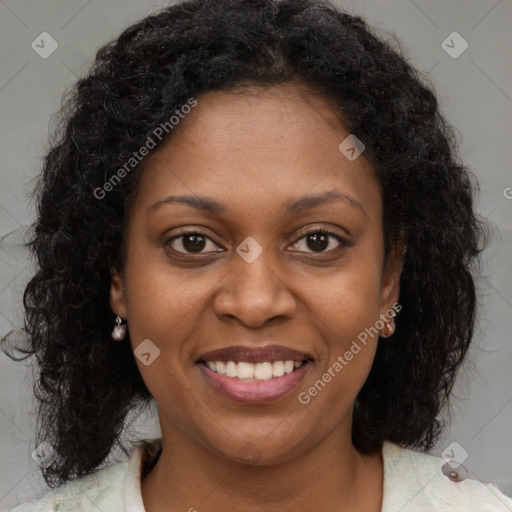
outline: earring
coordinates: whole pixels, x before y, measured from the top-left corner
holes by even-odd
[[[123,340],[125,338],[126,332],[126,324],[121,324],[122,320],[118,315],[116,318],[116,325],[112,331],[111,335],[113,340],[119,341]]]
[[[398,313],[397,309],[394,307],[392,307],[389,312],[389,320],[384,322],[384,329],[385,329],[384,333],[380,333],[380,337],[387,338],[393,335],[396,327],[395,324],[395,320],[394,320]]]

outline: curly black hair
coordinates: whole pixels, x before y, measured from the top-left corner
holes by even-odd
[[[365,156],[374,168],[383,192],[383,223],[386,257],[394,244],[403,243],[406,248],[400,284],[401,311],[394,336],[385,342],[380,340],[370,375],[356,398],[351,441],[361,453],[374,453],[385,440],[426,451],[435,445],[444,425],[439,416],[446,403],[474,332],[477,304],[475,277],[479,255],[486,245],[486,225],[474,210],[473,188],[478,184],[474,175],[458,158],[455,132],[440,112],[433,86],[408,61],[400,46],[380,36],[360,17],[343,11],[326,1],[298,0],[190,0],[164,8],[124,30],[118,38],[100,48],[90,72],[77,82],[62,110],[62,119],[46,158],[36,192],[37,214],[30,245],[38,267],[24,292],[25,326],[30,341],[19,360],[35,354],[40,373],[33,389],[39,403],[37,442],[49,442],[59,457],[42,472],[50,487],[92,472],[103,464],[114,446],[122,446],[123,423],[134,406],[151,403],[152,398],[138,370],[130,344],[114,342],[110,335],[115,317],[109,306],[111,268],[122,269],[128,209],[143,167],[143,162],[112,188],[106,199],[98,199],[93,191],[102,187],[145,142],[150,134],[189,100],[211,90],[231,91],[253,85],[265,87],[288,83],[306,85],[310,90],[332,100],[333,107],[345,118],[348,129],[366,145]]]

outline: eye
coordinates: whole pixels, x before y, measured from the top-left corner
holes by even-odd
[[[322,228],[316,228],[306,233],[291,246],[293,248],[303,252],[315,252],[319,253],[334,250],[340,247],[348,247],[350,244],[342,237],[336,233]],[[332,239],[339,243],[336,247],[332,247]],[[311,251],[304,250],[304,247],[311,249]]]
[[[336,233],[322,228],[317,228],[303,234],[291,247],[301,252],[318,252],[316,253],[328,252],[340,247],[347,247],[350,245],[348,241]],[[175,251],[181,254],[199,254],[211,252],[221,252],[222,250],[204,233],[197,230],[189,230],[172,237],[164,244],[171,247]],[[339,244],[332,248],[333,239]],[[210,250],[207,250],[210,242]],[[309,247],[310,251],[306,250]]]
[[[195,230],[190,230],[188,231],[184,231],[179,235],[172,237],[166,241],[165,245],[170,247],[177,252],[182,254],[186,254],[208,252],[220,252],[217,250],[210,250],[204,251],[204,249],[208,247],[208,241],[213,248],[218,247],[213,241],[202,232]]]

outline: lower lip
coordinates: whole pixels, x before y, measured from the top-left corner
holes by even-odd
[[[206,379],[213,387],[231,399],[240,403],[260,404],[273,402],[278,400],[289,394],[298,384],[312,363],[308,360],[300,367],[288,374],[265,381],[242,381],[237,378],[229,377],[217,373],[211,370],[203,363],[199,363],[198,365]]]

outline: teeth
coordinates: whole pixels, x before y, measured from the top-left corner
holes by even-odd
[[[268,380],[272,378],[272,364],[269,362],[263,362],[261,363],[257,363],[255,366],[254,372],[254,376],[256,379],[263,380]]]
[[[243,362],[239,362],[238,365],[238,374],[237,376],[241,379],[252,379],[255,375],[255,365],[251,363]],[[261,378],[258,374],[257,376],[256,374],[257,378]]]
[[[226,364],[226,376],[231,377],[238,377],[238,364],[232,361],[228,361]]]
[[[282,361],[274,361],[272,364],[272,373],[274,377],[279,377],[283,375],[284,375],[284,362]]]
[[[221,361],[208,361],[206,364],[211,371],[230,377],[235,377],[241,380],[251,381],[256,380],[269,380],[276,377],[280,377],[291,372],[302,365],[301,361],[286,360],[288,361],[261,362],[259,363],[239,362],[229,361],[225,362]]]
[[[288,360],[284,362],[284,369],[285,373],[291,373],[294,369],[294,361]]]

